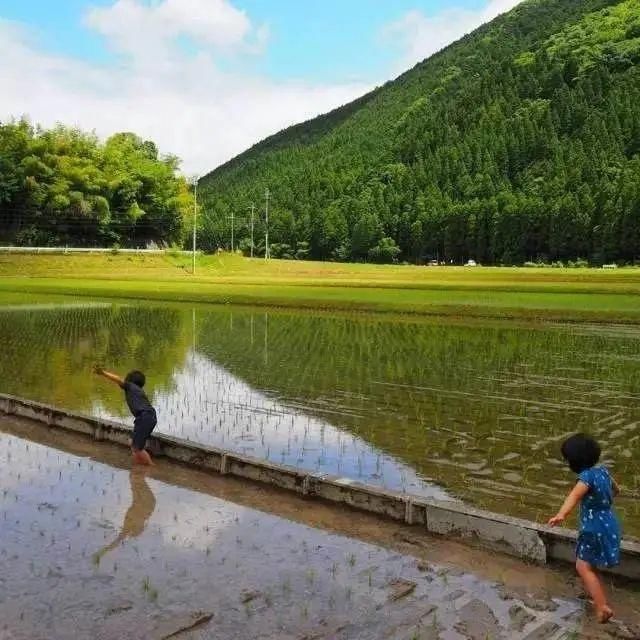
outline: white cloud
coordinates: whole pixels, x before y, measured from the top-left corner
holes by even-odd
[[[403,52],[399,67],[403,71],[430,56],[484,24],[520,4],[524,0],[489,0],[484,7],[477,10],[471,10],[453,7],[444,10],[432,16],[427,16],[419,10],[413,10],[386,26],[382,33],[383,39],[398,46]]]
[[[184,173],[204,173],[276,131],[344,104],[373,88],[359,82],[330,84],[275,81],[247,71],[241,73],[223,72],[219,55],[250,61],[263,52],[269,41],[268,25],[256,24],[228,0],[115,0],[109,6],[93,8],[85,16],[85,25],[104,38],[108,47],[118,55],[116,61],[108,64],[95,64],[42,50],[24,25],[0,20],[0,120],[25,115],[46,126],[61,122],[97,132],[102,138],[118,131],[128,130],[155,141],[162,151],[182,157]],[[402,50],[398,71],[402,71],[517,4],[521,0],[490,0],[483,9],[473,11],[452,8],[430,17],[413,10],[385,28],[384,37]]]
[[[35,122],[48,126],[60,122],[96,132],[104,137],[118,131],[128,130],[155,141],[163,152],[176,154],[183,159],[184,173],[207,172],[270,134],[348,102],[372,87],[361,84],[325,84],[278,82],[247,72],[241,74],[221,71],[217,55],[253,56],[265,45],[268,33],[265,25],[255,25],[244,12],[238,10],[227,0],[161,0],[150,4],[135,0],[118,0],[108,8],[94,9],[86,15],[86,24],[106,38],[107,44],[121,55],[111,64],[94,64],[41,50],[25,28],[13,22],[0,21],[0,120],[27,115]],[[192,49],[187,53],[181,46],[180,38],[187,38]]]
[[[203,47],[210,47],[220,50],[250,50],[253,44],[264,43],[266,32],[264,26],[258,27],[252,24],[245,12],[238,10],[226,0],[163,0],[159,3],[149,5],[139,0],[118,0],[110,7],[94,7],[85,16],[85,24],[103,35],[114,50],[131,55],[137,59],[151,59],[155,54],[163,56],[172,51],[171,46],[180,37],[186,38]]]

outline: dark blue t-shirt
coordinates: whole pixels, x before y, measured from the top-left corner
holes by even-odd
[[[155,410],[148,399],[142,388],[133,383],[125,381],[121,386],[124,391],[127,404],[134,417],[138,417],[145,412],[151,412],[155,413]]]

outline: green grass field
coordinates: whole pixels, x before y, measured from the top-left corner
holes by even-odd
[[[388,266],[247,259],[235,255],[199,256],[195,275],[191,274],[191,258],[180,256],[107,254],[97,255],[0,255],[0,291],[212,303],[228,303],[287,307],[479,317],[634,322],[640,321],[640,270],[488,268]]]

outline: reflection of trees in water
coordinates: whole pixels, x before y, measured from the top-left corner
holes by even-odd
[[[132,498],[131,504],[126,513],[120,532],[114,540],[95,554],[94,559],[97,564],[108,553],[116,548],[126,539],[139,537],[143,533],[150,518],[155,510],[156,502],[155,496],[147,482],[145,469],[136,468],[131,470],[129,475]]]
[[[0,313],[0,333],[3,337],[3,356],[0,360],[0,391],[60,405],[73,410],[87,410],[98,397],[113,413],[121,413],[123,409],[122,400],[113,389],[106,394],[99,391],[98,382],[90,371],[95,362],[123,371],[134,368],[143,369],[148,375],[150,388],[167,389],[171,382],[174,369],[184,363],[190,343],[191,323],[185,321],[186,313],[172,309],[124,306],[98,307],[87,306],[86,308],[9,311]]]
[[[148,374],[150,390],[170,391],[174,372],[183,370],[188,379],[187,354],[192,347],[254,388],[276,394],[279,398],[348,431],[479,504],[498,508],[506,493],[527,508],[547,502],[553,481],[558,481],[557,446],[563,435],[577,429],[592,430],[600,439],[622,482],[637,490],[640,463],[630,454],[628,442],[639,434],[640,348],[637,332],[600,328],[533,329],[508,323],[490,326],[375,318],[368,316],[338,317],[219,308],[117,307],[0,312],[0,328],[4,349],[0,364],[0,390],[84,411],[99,400],[112,415],[125,415],[126,409],[118,389],[102,386],[89,372],[94,361],[121,371],[139,367]],[[203,392],[213,403],[225,402],[225,390],[209,385]]]
[[[198,351],[254,387],[271,391],[281,398],[346,429],[463,495],[474,494],[476,501],[495,507],[508,492],[515,499],[526,489],[528,505],[546,503],[550,481],[558,476],[558,468],[549,461],[558,459],[557,445],[562,436],[578,428],[593,431],[604,443],[609,457],[619,461],[620,472],[631,485],[639,470],[633,459],[626,458],[628,437],[611,437],[616,431],[602,425],[614,418],[639,434],[640,412],[632,394],[640,393],[640,343],[634,335],[608,335],[604,332],[580,333],[571,328],[528,327],[511,324],[490,325],[374,319],[370,317],[318,317],[309,314],[246,312],[236,310],[230,323],[230,311],[198,313]]]

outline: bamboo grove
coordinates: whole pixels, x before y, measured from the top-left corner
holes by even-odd
[[[181,243],[186,228],[192,226],[192,196],[185,180],[177,174],[178,161],[175,157],[161,157],[155,144],[130,133],[119,133],[102,142],[94,135],[60,125],[48,130],[32,125],[25,119],[0,124],[0,241],[4,244],[31,246],[141,247]]]

